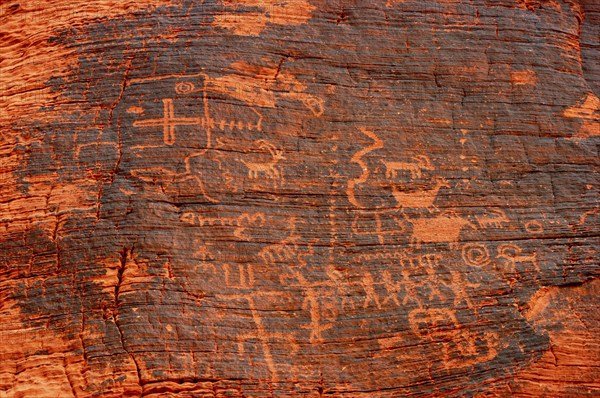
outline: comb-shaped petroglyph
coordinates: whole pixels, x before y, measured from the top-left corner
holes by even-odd
[[[489,215],[477,216],[476,218],[478,223],[481,228],[493,227],[498,228],[502,228],[502,224],[506,223],[510,223],[510,221],[503,210],[499,209],[491,209]]]
[[[224,276],[224,280],[227,287],[234,288],[253,288],[255,281],[254,268],[252,264],[237,264],[233,265],[224,263],[222,266]],[[236,279],[232,274],[237,274],[237,281]]]
[[[291,217],[288,221],[289,229],[290,231],[287,237],[286,237],[279,242],[263,247],[258,253],[258,258],[265,264],[272,267],[278,263],[305,265],[306,263],[305,256],[310,254],[311,246],[307,245],[308,253],[303,253],[299,244],[302,237],[296,231],[297,218]]]
[[[246,229],[253,227],[260,227],[264,225],[265,221],[265,216],[263,212],[253,213],[243,213],[236,217],[208,217],[197,211],[185,211],[180,217],[181,221],[187,224],[202,227],[222,226],[225,227],[235,227],[233,233],[235,237],[244,240],[250,240],[251,238],[246,235]]]

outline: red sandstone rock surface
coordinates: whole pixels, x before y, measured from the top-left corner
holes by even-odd
[[[409,397],[600,396],[599,260],[600,6],[597,1],[470,0],[428,1],[215,0],[78,1],[3,2],[1,6],[0,103],[0,397]]]

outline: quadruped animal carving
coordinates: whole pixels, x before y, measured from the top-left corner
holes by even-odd
[[[267,108],[275,108],[279,99],[294,101],[300,101],[314,116],[322,116],[324,109],[324,102],[322,98],[305,93],[307,87],[295,78],[292,74],[282,71],[277,65],[271,66],[262,66],[252,65],[245,62],[237,62],[230,65],[239,73],[226,75],[219,77],[212,77],[205,75],[206,83],[204,91],[228,95],[251,106]],[[198,87],[195,91],[201,91]]]
[[[503,223],[508,223],[511,221],[507,217],[504,211],[500,209],[490,209],[491,215],[480,216],[476,217],[478,223],[481,228],[492,227],[501,228]]]
[[[279,181],[283,178],[283,175],[280,166],[276,166],[280,161],[285,159],[282,150],[278,149],[272,144],[263,140],[257,141],[260,149],[267,149],[271,156],[271,161],[260,162],[240,160],[248,169],[248,177],[252,179],[257,179],[261,174],[268,178]]]
[[[411,178],[415,179],[417,178],[421,178],[423,169],[424,170],[432,171],[436,169],[432,164],[429,158],[425,155],[418,155],[414,157],[414,162],[388,161],[382,161],[386,168],[386,178],[396,178],[398,171],[406,171],[410,173]]]
[[[436,178],[434,187],[428,190],[409,192],[402,192],[398,190],[396,186],[392,186],[392,192],[394,197],[397,202],[397,208],[427,209],[430,213],[432,208],[435,208],[434,202],[439,192],[442,187],[451,188],[446,179],[442,178]]]
[[[195,167],[192,166],[192,163],[196,158],[204,156],[206,151],[204,150],[191,154],[184,159],[185,172],[177,172],[161,167],[138,169],[131,170],[131,174],[135,177],[145,182],[151,183],[155,183],[158,181],[168,184],[179,182],[193,181],[206,200],[213,203],[219,203],[219,200],[209,195],[205,187],[202,177]]]
[[[498,246],[497,251],[498,252],[497,256],[506,260],[510,267],[511,272],[515,272],[517,263],[531,263],[539,274],[541,272],[540,267],[537,260],[537,253],[528,254],[526,255],[522,254],[523,249],[516,245],[512,244],[503,244]]]
[[[451,249],[458,245],[460,234],[463,228],[467,226],[477,231],[477,226],[450,211],[446,211],[435,217],[431,218],[410,219],[405,213],[405,217],[413,226],[413,230],[411,239],[411,243],[416,245],[417,249],[423,243],[448,243]]]
[[[163,116],[158,118],[151,118],[134,121],[133,126],[139,128],[162,127],[165,145],[173,145],[176,141],[175,129],[179,126],[190,126],[204,129],[207,136],[207,149],[211,144],[211,133],[213,129],[244,129],[262,131],[263,114],[255,108],[276,108],[278,99],[301,102],[314,116],[322,116],[324,109],[324,102],[322,98],[305,93],[306,86],[296,79],[292,74],[281,71],[279,66],[263,67],[251,65],[244,62],[238,62],[231,65],[240,73],[226,75],[219,77],[214,77],[202,72],[188,75],[170,75],[133,79],[129,80],[128,85],[170,79],[177,79],[174,88],[175,93],[180,96],[187,96],[198,93],[201,97],[197,115],[176,116],[174,97],[163,98]],[[247,120],[241,119],[215,119],[212,114],[215,110],[207,93],[225,95],[245,104],[251,117]]]

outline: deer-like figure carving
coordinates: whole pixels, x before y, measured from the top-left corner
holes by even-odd
[[[268,150],[271,155],[271,160],[264,162],[255,162],[240,160],[248,169],[248,177],[252,179],[257,179],[263,173],[265,177],[278,180],[282,178],[282,173],[280,169],[277,165],[277,163],[285,158],[282,150],[278,149],[272,144],[263,140],[258,140],[259,148]]]
[[[414,157],[414,162],[382,161],[386,168],[386,178],[395,178],[398,171],[408,171],[413,179],[422,177],[422,171],[427,170],[431,171],[434,170],[434,166],[432,165],[430,160],[427,156],[423,155],[418,155]]]
[[[434,187],[432,189],[419,191],[407,192],[401,192],[394,186],[392,186],[392,193],[397,202],[397,208],[409,208],[428,209],[431,213],[431,208],[435,208],[434,203],[439,191],[442,187],[450,188],[450,187],[446,179],[442,178],[436,178]]]
[[[529,262],[534,266],[538,273],[540,272],[540,268],[537,259],[537,253],[530,254],[526,255],[521,254],[523,249],[513,244],[502,244],[498,246],[497,251],[498,252],[497,256],[506,260],[510,266],[513,273],[516,269],[516,263],[524,263]]]

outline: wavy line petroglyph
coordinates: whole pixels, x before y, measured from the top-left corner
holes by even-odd
[[[364,156],[373,151],[384,147],[383,141],[373,132],[365,128],[360,128],[360,131],[372,140],[373,140],[373,144],[357,152],[352,156],[351,161],[359,165],[362,170],[360,177],[348,181],[347,194],[349,201],[355,206],[359,208],[364,208],[356,198],[355,189],[356,185],[362,184],[366,182],[370,174],[368,166],[362,159]]]

